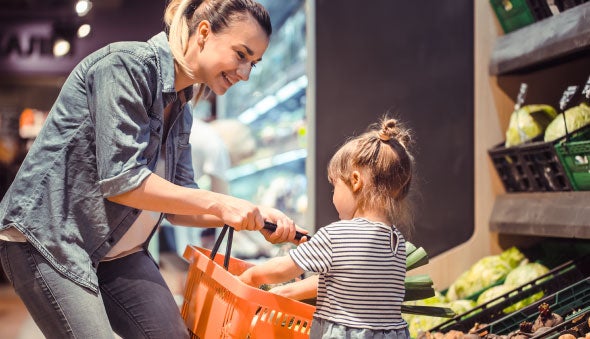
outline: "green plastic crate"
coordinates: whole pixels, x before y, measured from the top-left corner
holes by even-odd
[[[590,140],[586,140],[584,141],[576,141],[560,143],[555,146],[555,148],[560,160],[564,167],[567,175],[574,190],[579,191],[586,190],[590,190]]]
[[[490,0],[490,3],[497,17],[504,32],[508,33],[515,30],[533,23],[536,21],[534,16],[526,0]]]

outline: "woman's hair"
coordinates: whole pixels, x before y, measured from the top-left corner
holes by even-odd
[[[384,116],[379,123],[371,125],[367,131],[361,135],[348,140],[334,155],[328,164],[328,179],[333,185],[338,178],[349,186],[351,173],[356,170],[361,174],[364,182],[362,189],[355,193],[359,210],[364,210],[380,208],[386,210],[390,223],[407,228],[406,233],[410,232],[411,218],[410,204],[407,198],[410,191],[414,169],[414,158],[409,151],[412,141],[410,130],[403,127],[402,123]]]
[[[171,0],[167,5],[164,16],[164,20],[172,53],[179,66],[187,75],[192,76],[192,72],[188,66],[184,56],[188,46],[189,37],[194,33],[199,23],[204,20],[208,20],[211,24],[211,29],[213,33],[217,33],[228,27],[232,22],[244,19],[246,15],[250,14],[260,25],[269,38],[272,33],[272,28],[269,14],[263,6],[255,1],[251,0]]]

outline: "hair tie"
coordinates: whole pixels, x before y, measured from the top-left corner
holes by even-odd
[[[378,134],[380,140],[384,142],[388,142],[391,139],[390,136],[383,131],[380,131]]]

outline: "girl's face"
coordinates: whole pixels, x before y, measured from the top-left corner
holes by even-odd
[[[186,57],[189,65],[196,77],[197,82],[206,84],[216,95],[223,95],[231,86],[239,81],[247,81],[252,68],[262,57],[268,46],[269,38],[254,18],[248,14],[239,19],[229,23],[229,26],[217,33],[212,33],[209,21],[202,21],[190,39]]]
[[[344,182],[340,179],[336,179],[334,183],[333,198],[333,203],[335,207],[339,214],[339,218],[342,220],[350,220],[355,216],[357,208],[356,205],[356,201],[351,187]]]

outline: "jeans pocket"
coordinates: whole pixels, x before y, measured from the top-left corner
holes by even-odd
[[[11,242],[0,240],[0,263],[5,275],[13,287],[13,281],[12,272],[10,268],[10,264],[8,260],[7,248]]]

